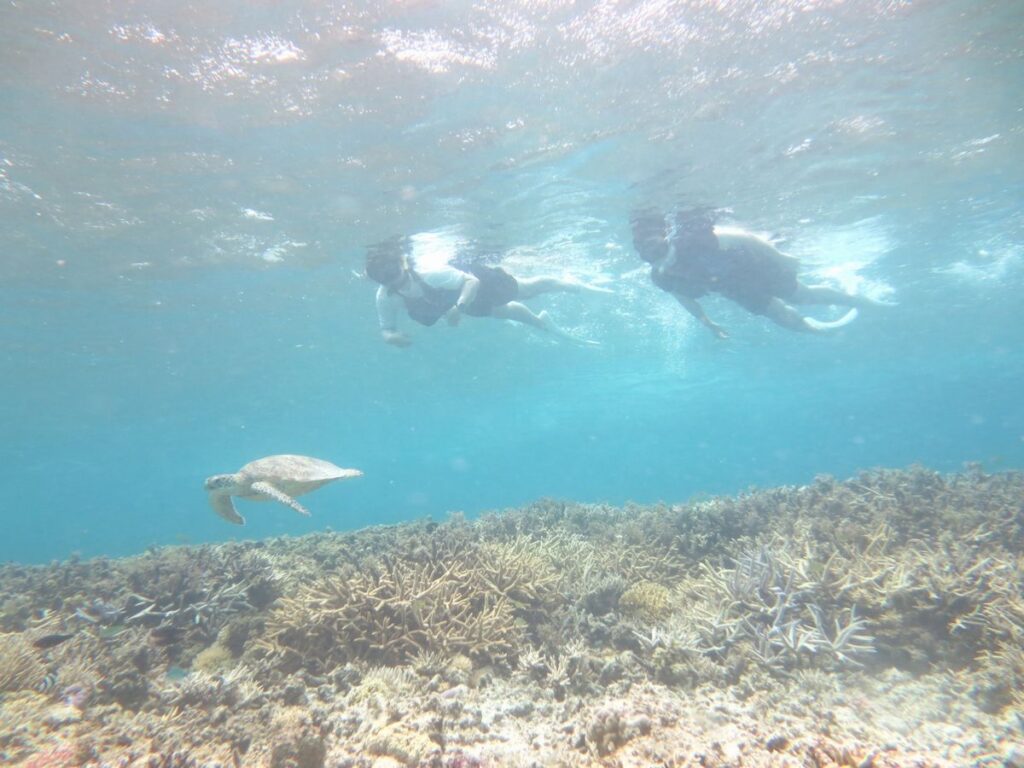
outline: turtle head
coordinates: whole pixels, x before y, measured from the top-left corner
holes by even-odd
[[[230,522],[241,525],[245,522],[243,517],[237,512],[232,499],[232,494],[238,490],[238,477],[233,474],[221,474],[208,477],[204,484],[205,490],[210,494],[208,498],[210,505],[217,514]]]
[[[237,485],[237,477],[233,474],[221,474],[208,477],[205,481],[204,487],[207,492],[215,492],[217,491],[228,492]]]

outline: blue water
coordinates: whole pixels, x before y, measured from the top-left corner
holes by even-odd
[[[4,4],[0,16],[0,559],[36,562],[70,555],[130,554],[154,545],[305,533],[520,505],[545,496],[607,503],[671,501],[915,463],[950,472],[973,460],[992,470],[1024,467],[1023,377],[1024,200],[1024,13],[1013,3],[924,2],[774,3],[217,3],[213,9],[150,1],[119,8],[97,3]],[[790,334],[718,298],[704,306],[733,336],[716,342],[649,282],[631,246],[627,215],[636,206],[721,207],[723,221],[767,234],[802,260],[804,276],[897,301],[826,337]],[[378,340],[372,284],[359,277],[365,245],[390,236],[445,228],[486,247],[511,249],[506,264],[516,274],[571,273],[612,287],[614,295],[549,295],[529,302],[575,332],[602,342],[599,349],[577,348],[510,324],[468,317],[457,329],[405,327],[415,344],[401,351]],[[273,453],[313,454],[366,474],[305,496],[309,519],[274,505],[239,503],[249,525],[237,529],[211,513],[203,479]]]

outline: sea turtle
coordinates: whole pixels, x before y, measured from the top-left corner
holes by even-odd
[[[209,495],[210,504],[216,513],[228,521],[241,525],[246,521],[236,510],[232,496],[258,501],[274,500],[286,505],[302,515],[309,516],[310,512],[293,498],[307,493],[335,480],[359,477],[364,473],[356,469],[341,468],[325,460],[299,455],[275,455],[255,460],[242,467],[237,473],[215,475],[206,479],[205,488]]]

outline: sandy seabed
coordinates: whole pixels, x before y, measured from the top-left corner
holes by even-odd
[[[235,766],[311,768],[353,766],[859,766],[1024,766],[1024,474],[985,474],[974,466],[948,477],[921,468],[869,471],[844,481],[819,476],[813,483],[668,505],[614,507],[548,500],[468,521],[462,518],[265,541],[157,549],[136,557],[0,567],[0,763],[23,766]]]

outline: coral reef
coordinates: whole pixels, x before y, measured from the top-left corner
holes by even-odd
[[[1024,474],[989,475],[974,467],[948,477],[920,468],[868,471],[846,481],[821,476],[806,486],[769,489],[685,504],[614,507],[547,500],[468,521],[459,516],[352,532],[210,546],[161,548],[133,558],[0,567],[0,761],[14,765],[323,767],[555,765],[890,766],[1020,765],[1024,701]]]
[[[846,604],[831,593],[827,583],[812,575],[813,567],[807,558],[793,558],[762,548],[741,554],[731,568],[714,568],[704,563],[704,576],[680,588],[679,600],[684,606],[663,632],[653,631],[647,643],[651,649],[681,647],[725,660],[738,656],[765,666],[782,670],[831,662],[860,666],[859,659],[874,651],[873,640],[867,633],[867,622],[857,616],[857,604]]]
[[[215,673],[227,671],[234,665],[234,660],[230,649],[221,643],[217,642],[197,654],[193,660],[191,665],[194,670],[211,673]]]
[[[643,622],[651,623],[667,617],[670,612],[671,596],[671,591],[663,585],[647,581],[642,581],[624,590],[619,598],[618,605],[619,609],[625,616],[635,618]]]
[[[0,692],[9,691],[17,691],[34,688],[43,682],[46,672],[44,665],[40,662],[37,652],[21,634],[15,633],[0,634]]]
[[[400,558],[389,554],[360,568],[346,567],[309,585],[299,586],[294,597],[283,597],[267,622],[267,637],[260,645],[270,654],[292,664],[316,661],[318,668],[328,670],[356,660],[386,664],[407,663],[421,654],[438,653],[448,656],[462,654],[482,663],[510,663],[524,640],[530,616],[535,617],[551,601],[557,577],[553,565],[524,538],[456,547],[445,546],[439,536],[433,538],[431,549]]]

